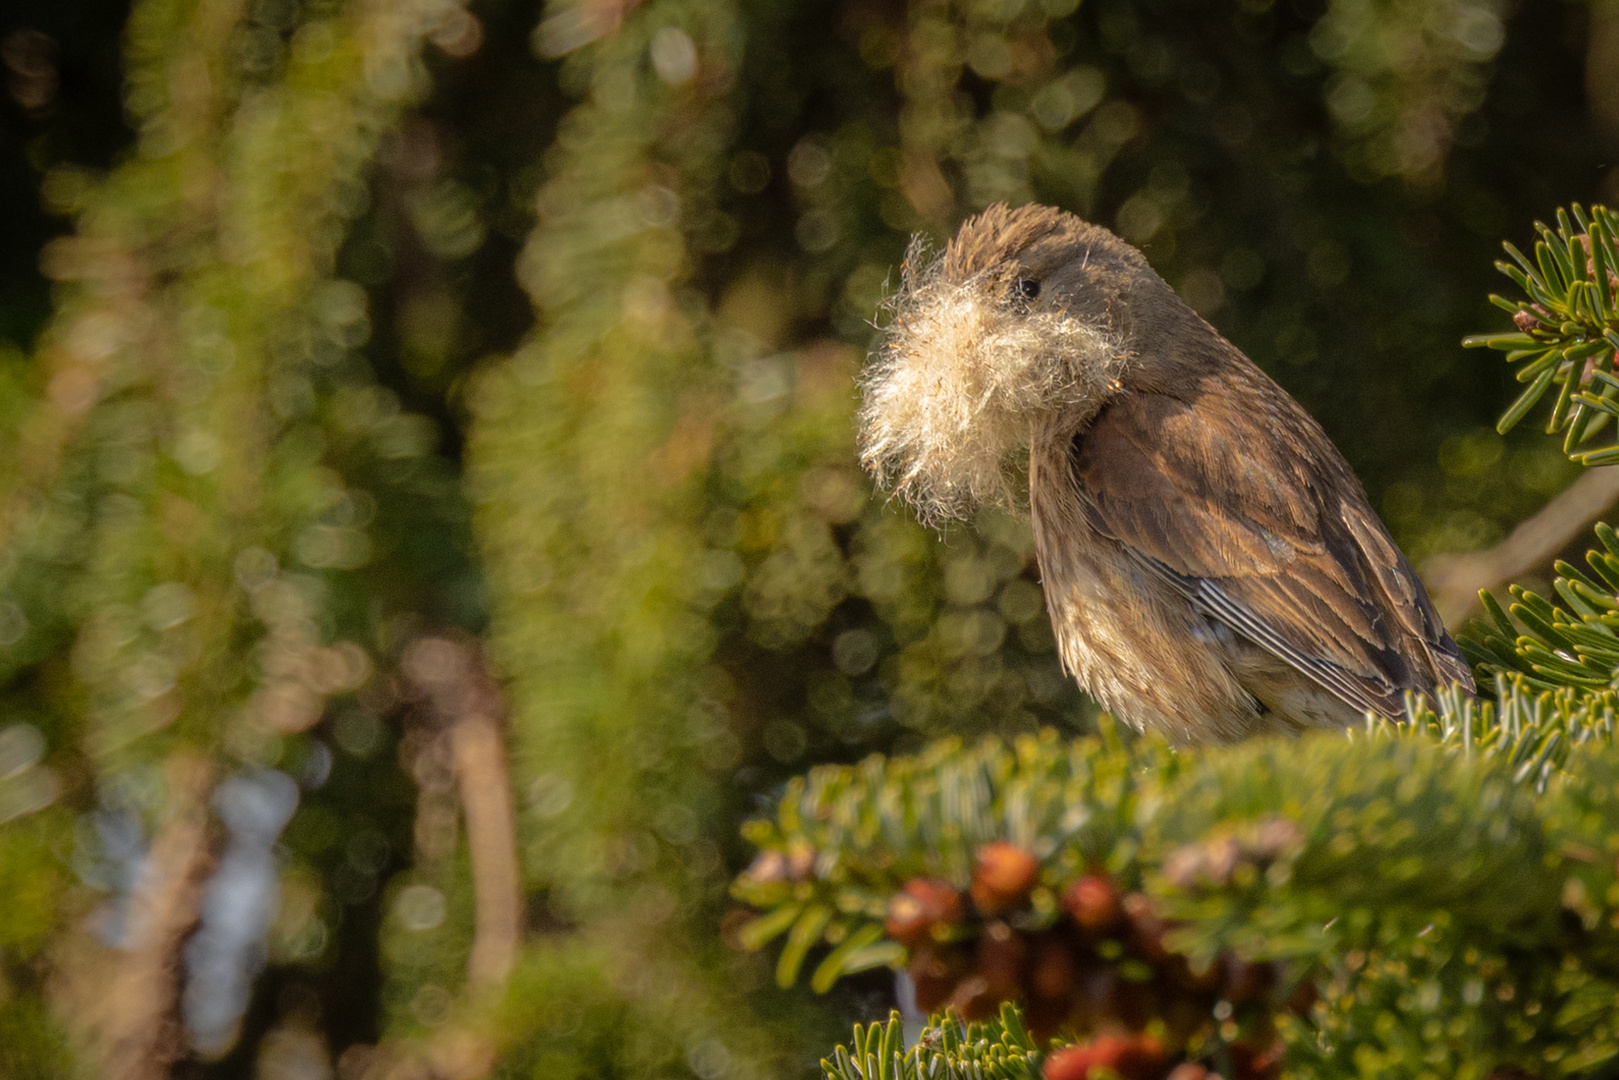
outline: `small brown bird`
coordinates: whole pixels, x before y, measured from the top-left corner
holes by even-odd
[[[891,487],[930,525],[964,516],[986,501],[1015,505],[1016,452],[1028,450],[1029,506],[1045,595],[1064,666],[1101,705],[1133,725],[1185,742],[1228,741],[1260,733],[1351,725],[1369,712],[1403,717],[1402,693],[1474,681],[1409,563],[1391,540],[1347,463],[1304,409],[1175,295],[1137,250],[1104,229],[1048,207],[1002,205],[969,220],[936,259],[913,244],[888,327],[863,380],[862,461],[882,486]]]

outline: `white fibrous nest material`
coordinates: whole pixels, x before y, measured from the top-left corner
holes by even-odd
[[[1126,356],[1118,340],[1058,310],[1034,309],[1008,296],[1007,274],[992,271],[953,281],[943,272],[944,261],[914,244],[905,262],[901,290],[890,302],[893,316],[863,377],[860,422],[861,462],[879,484],[912,506],[921,520],[931,525],[966,516],[983,503],[1015,506],[1013,453],[1028,447],[1035,424],[1099,399],[1115,388]]]

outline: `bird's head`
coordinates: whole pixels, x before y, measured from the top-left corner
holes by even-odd
[[[1120,387],[1130,361],[1131,298],[1142,288],[1166,287],[1136,250],[1101,228],[1049,207],[998,205],[967,221],[941,254],[914,241],[903,266],[901,288],[889,303],[890,317],[862,380],[861,461],[880,486],[891,489],[930,524],[966,516],[982,503],[1016,504],[1014,452],[1027,448],[1041,431],[1076,432]]]

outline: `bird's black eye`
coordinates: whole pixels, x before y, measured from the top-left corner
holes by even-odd
[[[1019,279],[1015,286],[1015,293],[1019,298],[1029,301],[1037,299],[1040,293],[1041,287],[1037,280],[1029,279]]]

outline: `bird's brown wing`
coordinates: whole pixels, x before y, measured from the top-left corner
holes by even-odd
[[[1086,517],[1098,531],[1122,543],[1208,614],[1280,658],[1353,707],[1399,717],[1402,693],[1459,680],[1471,688],[1472,678],[1407,561],[1390,540],[1340,456],[1299,406],[1255,371],[1251,380],[1233,383],[1209,378],[1190,396],[1143,393],[1125,395],[1106,408],[1075,442],[1075,478]]]

